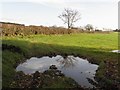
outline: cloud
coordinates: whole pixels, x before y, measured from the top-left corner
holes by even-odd
[[[69,8],[78,9],[82,10],[86,8],[80,7],[87,4],[88,5],[92,4],[90,5],[95,4],[93,5],[103,3],[103,4],[106,3],[118,3],[119,0],[8,0],[10,1],[6,0],[0,0],[3,2],[29,2],[41,4],[48,7],[59,8],[67,8],[65,7]]]
[[[28,9],[30,9],[31,8],[24,8],[24,11],[20,8],[21,9],[17,8],[18,5],[16,4],[12,4],[13,7],[15,7],[15,9],[19,9],[20,11],[18,12],[23,13],[23,12],[27,10],[27,12],[24,16],[23,14],[18,15],[20,14],[16,11],[15,10],[16,16],[15,14],[13,18],[11,15],[13,15],[10,13],[8,14],[9,11],[6,11],[4,10],[5,15],[3,15],[4,19],[2,20],[7,21],[12,21],[34,24],[52,25],[53,24],[62,25],[62,24],[61,20],[59,23],[57,16],[58,15],[62,12],[64,8],[69,8],[76,9],[81,12],[82,17],[81,15],[81,20],[78,22],[74,24],[77,25],[84,25],[88,23],[92,24],[98,27],[109,27],[107,26],[115,27],[116,29],[117,25],[117,6],[119,0],[8,0],[3,0],[1,1],[8,2],[9,5],[9,1],[10,2],[20,2],[25,3],[24,5],[28,7],[28,6],[30,7],[31,6],[32,7],[30,11],[29,12],[28,14]],[[14,8],[6,8],[9,10],[14,11]],[[48,13],[51,18],[47,17]],[[19,15],[23,15],[22,18],[20,18],[21,16]],[[4,7],[8,7],[9,6],[7,5]],[[33,19],[32,16],[35,16]],[[21,6],[23,7],[23,5],[19,5]],[[45,20],[41,20],[44,19],[45,17]],[[40,11],[42,12],[39,12]]]
[[[37,2],[42,3],[40,2],[49,3],[62,3],[75,2],[82,2],[80,3],[89,2],[118,2],[120,0],[25,0],[29,2],[29,1],[32,2],[30,1],[35,2],[39,3]]]
[[[0,0],[0,2],[25,2],[25,0]]]
[[[120,0],[1,0],[0,2],[30,2],[43,3],[59,3],[72,2],[82,2],[80,3],[85,2],[119,2]]]

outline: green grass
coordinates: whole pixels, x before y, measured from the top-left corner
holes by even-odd
[[[9,86],[10,83],[14,76],[15,72],[14,64],[18,61],[19,61],[23,58],[22,57],[20,54],[7,51],[5,51],[3,52],[2,63],[2,81],[3,85],[2,83],[3,87],[5,84],[5,86]]]
[[[118,35],[117,33],[103,34],[98,33],[92,34],[85,33],[81,33],[81,34],[62,35],[34,35],[28,36],[21,38],[20,36],[18,37],[3,37],[3,41],[5,39],[6,41],[6,39],[10,40],[8,39],[13,40],[22,40],[29,41],[33,43],[39,43],[54,44],[66,46],[76,46],[88,48],[93,48],[104,49],[108,50],[107,49],[111,50],[112,49],[117,49],[118,47]]]
[[[69,34],[61,35],[34,35],[22,37],[21,36],[11,37],[3,37],[3,43],[7,44],[11,44],[20,47],[25,54],[29,57],[30,56],[49,55],[50,53],[63,54],[71,54],[84,56],[88,58],[92,58],[96,59],[95,62],[98,62],[104,59],[104,60],[108,59],[106,60],[111,59],[109,60],[117,59],[116,57],[116,53],[109,52],[112,50],[118,49],[118,35],[117,33],[103,34],[97,33],[93,34],[85,33],[81,33],[79,34],[73,34],[67,35]],[[103,54],[104,52],[104,56]]]
[[[32,56],[39,56],[55,54],[62,54],[60,55],[69,54],[67,55],[71,54],[76,55],[81,57],[85,57],[92,62],[100,65],[100,69],[98,74],[96,75],[103,77],[104,71],[105,73],[103,66],[104,68],[103,61],[112,60],[118,61],[118,58],[116,53],[112,53],[111,50],[119,49],[118,48],[118,33],[111,33],[107,34],[99,33],[80,33],[78,34],[74,34],[56,35],[37,35],[25,36],[7,37],[3,37],[2,39],[2,43],[5,44],[17,46],[21,49],[24,54],[24,56],[16,52],[11,52],[7,50],[5,51],[3,51],[3,69],[4,87],[9,86],[8,82],[10,82],[13,75],[14,75],[15,71],[14,64],[18,61],[24,60],[24,58],[29,58]],[[61,86],[59,84],[55,86],[57,87]]]

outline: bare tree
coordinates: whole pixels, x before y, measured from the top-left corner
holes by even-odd
[[[91,24],[87,24],[85,27],[85,29],[90,31],[94,29],[92,25]]]
[[[69,29],[73,26],[73,22],[74,23],[80,19],[80,14],[77,10],[73,10],[69,8],[65,8],[61,15],[58,16],[64,23],[68,25],[68,29]]]

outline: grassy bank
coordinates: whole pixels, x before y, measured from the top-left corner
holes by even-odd
[[[83,58],[87,58],[91,62],[99,64],[99,70],[96,75],[100,78],[104,78],[105,76],[106,69],[105,66],[106,65],[105,62],[108,61],[115,61],[115,63],[116,63],[118,59],[118,55],[115,53],[109,52],[112,50],[118,49],[118,34],[116,33],[102,34],[104,33],[79,33],[81,34],[77,34],[53,35],[38,35],[22,36],[8,37],[4,37],[2,38],[3,44],[10,45],[12,45],[19,48],[22,51],[18,52],[17,48],[16,50],[6,49],[3,52],[3,86],[9,86],[9,84],[13,77],[15,73],[15,68],[19,63],[24,61],[26,57],[27,58],[31,58],[29,57],[34,56],[40,57],[45,55],[49,55],[49,56],[53,55],[57,55],[59,54],[64,56],[65,55],[72,55],[79,56]],[[112,78],[108,78],[111,80],[112,80]]]

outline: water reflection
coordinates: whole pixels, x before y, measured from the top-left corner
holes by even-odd
[[[75,62],[76,64],[78,60],[76,59],[74,58],[76,57],[70,56],[66,56],[62,57],[62,56],[59,58],[55,60],[58,61],[62,66],[62,68],[66,68],[73,67],[75,66]]]
[[[71,56],[67,56],[63,57],[59,55],[55,56],[54,58],[54,56],[51,58],[47,56],[39,58],[33,57],[29,59],[25,62],[19,65],[18,66],[16,69],[18,71],[22,71],[26,74],[31,74],[35,72],[36,71],[42,72],[49,69],[49,66],[54,65],[67,76],[72,78],[82,86],[89,87],[95,87],[91,84],[90,84],[87,78],[89,78],[94,81],[94,77],[97,69],[98,67],[98,65],[89,63],[87,60],[77,57]]]
[[[112,52],[116,53],[120,53],[120,50],[112,50]]]

